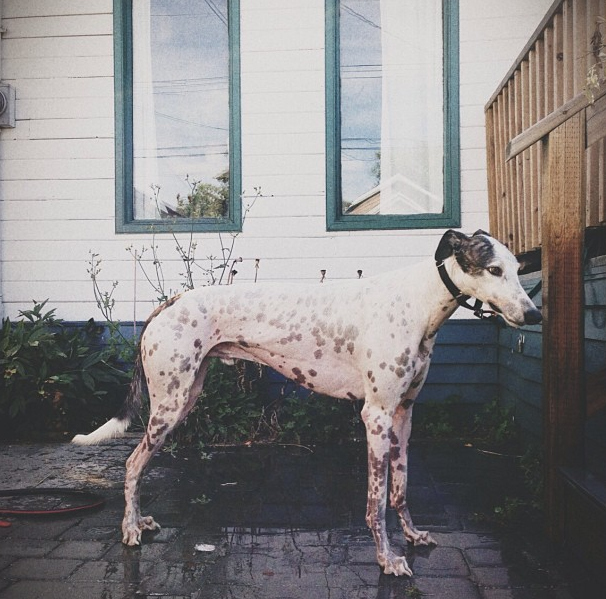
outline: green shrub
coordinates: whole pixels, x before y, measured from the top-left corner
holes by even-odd
[[[314,394],[304,398],[295,392],[277,399],[269,398],[265,391],[262,367],[240,360],[235,367],[226,365],[219,360],[213,360],[206,376],[203,393],[183,424],[173,432],[170,443],[201,446],[210,445],[275,442],[305,444],[340,443],[365,435],[360,416],[360,402],[341,401]]]
[[[179,443],[211,445],[216,444],[238,444],[251,440],[261,418],[262,408],[256,385],[257,376],[251,371],[259,369],[244,362],[238,362],[236,366],[229,366],[216,359],[211,361],[205,380],[203,392],[184,422],[174,431],[172,438]]]
[[[499,399],[494,399],[484,405],[481,412],[474,418],[474,428],[473,433],[476,438],[492,449],[497,450],[501,450],[514,451],[518,449],[519,441],[519,431],[515,419],[515,415],[513,407],[503,405]]]
[[[96,419],[101,420],[116,407],[104,399],[110,394],[120,400],[129,377],[115,364],[113,351],[99,345],[99,328],[91,319],[84,329],[75,330],[64,326],[63,321],[55,317],[55,309],[45,311],[46,302],[35,303],[33,309],[19,312],[20,320],[12,323],[9,318],[3,319],[0,340],[0,410],[5,433],[17,433],[56,430],[74,430],[83,426],[90,426]]]
[[[294,393],[282,399],[281,404],[276,411],[274,421],[278,431],[277,439],[283,442],[291,442],[309,444],[341,443],[364,437],[365,433],[360,414],[361,410],[361,401],[340,400],[312,393],[308,398],[302,398]]]

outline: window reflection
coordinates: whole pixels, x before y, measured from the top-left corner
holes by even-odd
[[[229,51],[228,0],[133,0],[132,16],[133,74],[133,211],[135,220],[167,218],[223,218],[229,216]]]
[[[340,2],[340,61],[341,189],[343,214],[412,214],[439,213],[443,212],[444,110],[442,0],[345,0]]]

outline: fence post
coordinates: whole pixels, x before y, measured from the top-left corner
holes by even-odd
[[[584,464],[584,433],[585,411],[584,380],[584,307],[583,260],[585,213],[585,111],[582,110],[552,131],[543,142],[542,233],[543,316],[543,427],[545,458],[545,491],[547,530],[551,538],[558,540],[561,536],[563,519],[561,466],[580,467]]]

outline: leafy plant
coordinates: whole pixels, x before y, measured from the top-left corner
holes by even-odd
[[[543,506],[544,478],[544,471],[543,454],[541,448],[537,445],[530,445],[521,457],[519,462],[519,466],[522,472],[524,484],[530,496],[530,505],[535,509],[541,510]]]
[[[411,585],[406,588],[404,592],[405,597],[409,598],[410,599],[418,599],[423,598],[424,594],[417,586],[413,585]]]
[[[360,415],[361,408],[360,403],[347,400],[338,400],[313,393],[306,398],[301,398],[295,392],[283,398],[279,405],[275,407],[272,420],[277,432],[276,439],[282,442],[294,442],[299,444],[332,443],[352,440],[364,435],[363,427]]]
[[[205,379],[203,392],[185,421],[173,434],[172,440],[188,444],[231,444],[244,443],[252,438],[262,411],[258,394],[251,374],[246,363],[240,362],[235,366],[229,366],[218,360],[212,360]]]
[[[98,338],[99,328],[91,319],[84,329],[74,330],[67,327],[55,315],[55,310],[45,310],[47,301],[35,303],[33,309],[19,312],[20,320],[14,323],[8,318],[3,319],[0,340],[0,412],[9,418],[13,430],[15,424],[27,424],[29,431],[38,426],[47,429],[49,418],[54,424],[53,428],[66,427],[77,417],[73,408],[85,404],[95,403],[111,391],[116,392],[127,380],[127,375],[116,366],[112,350],[101,346]]]
[[[498,399],[494,399],[484,406],[480,414],[475,417],[474,422],[474,428],[473,432],[474,436],[493,449],[503,449],[510,450],[517,448],[518,440],[518,428],[515,421],[515,416],[513,408],[509,406],[504,406]]]
[[[417,436],[439,439],[451,438],[461,433],[462,424],[459,412],[460,397],[454,395],[446,398],[442,403],[424,403],[414,409],[417,410],[416,417],[414,422],[413,431]]]

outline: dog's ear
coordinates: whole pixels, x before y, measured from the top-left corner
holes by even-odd
[[[487,232],[481,229],[479,229],[473,233],[473,236],[480,235],[484,235],[490,237],[491,237],[490,233]]]
[[[459,253],[465,244],[469,242],[469,237],[457,231],[451,229],[446,231],[439,243],[435,255],[435,259],[437,263],[440,263],[451,255]]]

